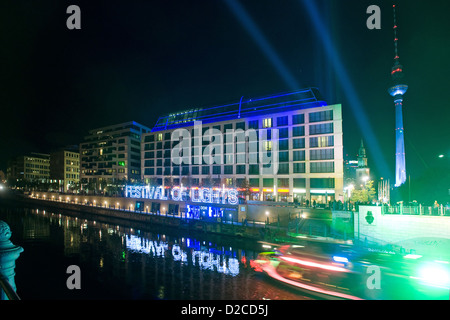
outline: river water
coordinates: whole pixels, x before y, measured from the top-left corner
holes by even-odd
[[[101,218],[86,214],[75,213],[59,209],[27,208],[18,205],[0,208],[0,219],[5,221],[10,225],[12,233],[11,241],[15,244],[23,247],[24,251],[16,262],[16,275],[15,279],[18,293],[23,300],[46,299],[145,299],[186,300],[291,300],[310,298],[267,279],[251,269],[249,261],[255,258],[262,249],[261,244],[250,240],[238,240],[228,237],[200,234],[190,234],[186,231],[181,231],[119,220]],[[66,282],[71,275],[66,268],[74,264],[80,268],[81,289],[69,289]]]

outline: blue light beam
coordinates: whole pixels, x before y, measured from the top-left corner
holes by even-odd
[[[370,144],[375,159],[374,163],[378,170],[383,176],[387,175],[391,172],[383,156],[382,150],[374,133],[370,122],[362,106],[361,102],[349,76],[335,47],[328,31],[324,26],[323,19],[320,15],[314,0],[301,0],[300,2],[307,11],[310,17],[314,27],[323,46],[328,59],[330,60],[332,66],[342,85],[345,95],[349,101],[349,105],[356,119],[358,125],[365,139]]]
[[[286,84],[291,90],[295,91],[299,89],[299,85],[295,78],[288,69],[280,58],[276,52],[272,47],[258,27],[242,6],[237,0],[225,0],[225,2],[230,8],[232,12],[238,19],[245,29],[251,36],[256,43],[265,55],[266,57],[272,64],[283,80]]]

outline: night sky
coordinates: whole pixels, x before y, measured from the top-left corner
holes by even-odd
[[[394,178],[395,157],[394,104],[387,92],[394,55],[392,1],[333,0],[311,1],[319,10],[319,22],[332,41],[332,56],[313,23],[304,0],[223,0],[79,1],[8,1],[0,3],[1,82],[0,169],[6,171],[7,159],[30,152],[49,152],[59,147],[80,143],[90,129],[112,124],[133,120],[152,127],[160,115],[189,108],[224,104],[238,100],[241,96],[256,97],[311,86],[318,87],[328,104],[341,103],[343,108],[344,152],[355,157],[362,137],[367,148],[370,166],[375,175]],[[448,96],[450,81],[450,1],[398,1],[399,54],[409,89],[404,98],[404,118],[407,173],[415,179],[434,166],[441,166],[443,161],[450,165],[450,100]],[[81,10],[81,30],[70,30],[66,28],[67,6],[77,4]],[[368,30],[366,8],[373,3],[381,8],[381,30]],[[240,16],[232,3],[243,6]],[[369,127],[359,120],[365,116],[368,120]],[[336,62],[344,67],[345,74],[336,66]],[[286,81],[286,71],[294,80]],[[442,153],[448,158],[437,158]]]

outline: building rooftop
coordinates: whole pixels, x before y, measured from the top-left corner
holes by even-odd
[[[193,108],[180,112],[173,113],[165,116],[159,117],[155,126],[153,127],[152,132],[184,127],[193,126],[195,121],[201,121],[204,123],[209,123],[236,119],[279,112],[317,107],[327,105],[316,88],[308,88],[297,91],[285,93],[279,93],[274,95],[254,98],[242,97],[235,102],[225,105],[209,107]]]

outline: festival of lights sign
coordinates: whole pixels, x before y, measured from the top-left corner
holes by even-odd
[[[234,205],[238,204],[238,194],[236,189],[230,188],[210,188],[204,187],[187,189],[186,187],[181,187],[165,188],[162,186],[134,186],[126,185],[126,192],[125,196],[129,198],[162,200],[185,201],[189,201],[201,203],[206,203],[229,204]]]

